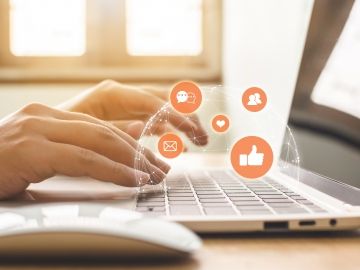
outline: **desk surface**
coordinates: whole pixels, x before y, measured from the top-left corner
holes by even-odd
[[[202,249],[190,259],[179,261],[173,261],[123,262],[119,261],[103,262],[84,262],[78,261],[74,262],[29,262],[17,263],[9,262],[5,264],[0,262],[0,269],[116,269],[185,269],[193,270],[198,269],[208,270],[231,269],[258,269],[295,270],[299,269],[304,270],[328,270],[359,269],[360,261],[359,250],[360,252],[360,233],[320,233],[315,234],[273,235],[261,235],[257,234],[249,235],[207,236],[203,237],[204,241],[204,245]]]
[[[0,262],[0,269],[68,269],[72,268],[79,269],[187,269],[225,270],[232,269],[261,269],[292,270],[296,269],[317,270],[360,269],[360,231],[355,232],[337,233],[274,234],[240,234],[203,236],[204,244],[203,248],[190,259],[179,261],[172,261],[124,262],[120,261],[104,262],[46,262],[36,261],[23,263],[15,262]],[[113,196],[115,190],[118,195],[121,188],[106,183],[90,182],[84,186],[82,181],[62,181],[58,178],[29,187],[35,197],[43,197],[47,198],[54,197],[69,199],[69,196],[60,196],[66,194],[74,196],[86,195],[81,199],[90,199],[103,198],[107,196]],[[207,165],[212,164],[220,164],[217,159],[205,161]],[[204,165],[198,162],[186,162],[196,167]]]

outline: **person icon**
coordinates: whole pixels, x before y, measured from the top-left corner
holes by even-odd
[[[261,104],[262,102],[260,97],[261,97],[259,93],[255,93],[254,95],[255,97],[255,101],[257,105]]]
[[[258,93],[253,93],[255,94],[251,94],[249,97],[249,100],[247,104],[247,105],[254,106],[258,105],[262,103],[261,101],[260,94]]]
[[[266,106],[267,102],[267,97],[265,91],[258,87],[249,87],[242,95],[242,103],[245,109],[251,112],[256,112],[260,111]]]
[[[256,96],[253,94],[249,96],[249,100],[247,104],[248,105],[252,106],[256,106],[257,105],[256,100]]]

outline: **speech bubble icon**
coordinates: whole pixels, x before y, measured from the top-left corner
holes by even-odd
[[[176,94],[177,102],[178,103],[183,103],[187,101],[188,99],[188,93],[186,91],[182,90],[181,90]]]

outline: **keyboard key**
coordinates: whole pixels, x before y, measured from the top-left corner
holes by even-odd
[[[209,198],[225,198],[225,196],[221,194],[217,194],[207,195],[197,194],[198,198],[202,199]]]
[[[204,195],[219,194],[217,195],[221,194],[222,196],[222,192],[220,191],[196,191],[197,194]]]
[[[264,202],[269,203],[291,203],[292,205],[293,201],[291,200],[286,198],[276,199],[265,199],[267,198],[263,199]]]
[[[218,207],[210,208],[206,207],[205,209],[204,207],[204,211],[206,215],[236,215],[236,214],[235,210],[231,207]]]
[[[194,188],[196,192],[201,191],[215,191],[220,192],[220,189],[216,187],[217,188]]]
[[[145,198],[163,198],[165,197],[165,193],[142,193],[138,195],[138,199]]]
[[[254,192],[258,195],[281,195],[281,193],[277,191],[256,191]]]
[[[137,202],[137,207],[150,207],[148,206],[152,207],[161,206],[165,206],[165,202]]]
[[[172,193],[168,194],[168,197],[194,197],[194,194],[191,192],[187,192],[189,193]]]
[[[276,207],[283,208],[300,207],[295,203],[292,202],[288,203],[267,203],[270,207],[274,208]]]
[[[191,188],[168,188],[168,190],[167,188],[168,192],[192,192]]]
[[[236,187],[239,188],[245,188],[245,186],[239,183],[218,183],[221,187],[226,188]]]
[[[227,202],[229,201],[225,198],[201,198],[199,199],[201,203],[212,203],[223,202]]]
[[[277,199],[288,198],[287,196],[281,195],[258,195],[260,198],[265,199]]]
[[[236,206],[236,207],[240,212],[243,211],[250,210],[254,210],[254,211],[256,210],[258,211],[265,210],[263,211],[268,210],[270,211],[265,205],[257,206],[252,205],[249,205],[245,206]]]
[[[261,202],[261,200],[260,200],[256,197],[229,197],[231,201],[257,201]]]
[[[142,198],[138,199],[138,202],[162,202],[166,199],[164,198]]]
[[[210,207],[208,208],[215,207],[231,207],[231,204],[229,203],[203,203],[201,204],[204,208],[206,207]]]
[[[295,200],[300,200],[307,199],[299,195],[290,195],[288,196]]]
[[[277,190],[273,189],[266,188],[262,189],[257,189],[259,188],[254,189],[250,189],[252,188],[249,189],[255,193],[260,192],[278,192]]]
[[[234,201],[233,203],[237,206],[263,206],[264,204],[262,202],[258,201]]]
[[[238,186],[230,186],[232,187],[228,186],[230,187],[222,187],[224,191],[225,190],[231,190],[229,191],[234,190],[249,190],[247,188]]]
[[[173,215],[201,215],[201,212],[198,206],[182,205],[184,206],[170,205],[170,213]]]
[[[170,193],[192,193],[192,191],[189,187],[189,189],[167,189],[167,192]]]
[[[247,190],[228,190],[226,191],[225,192],[225,193],[230,195],[231,194],[241,194],[239,193],[244,194],[253,194],[253,193]]]
[[[228,194],[228,197],[231,198],[257,198],[255,195],[251,194],[243,194],[239,193],[241,194]]]
[[[195,201],[195,197],[169,197],[168,200],[171,201]]]
[[[169,201],[169,204],[172,205],[197,205],[197,202],[195,201]]]

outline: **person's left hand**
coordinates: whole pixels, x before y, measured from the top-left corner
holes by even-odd
[[[110,80],[105,80],[57,107],[75,112],[81,112],[110,122],[136,139],[140,136],[144,127],[144,123],[166,103],[168,98],[168,92],[159,90],[152,88],[144,88],[126,85]],[[159,125],[156,129],[157,136],[175,129],[185,133],[196,145],[206,145],[209,137],[201,125],[196,115],[183,115],[172,110],[169,116],[169,122],[171,125],[165,124]]]

